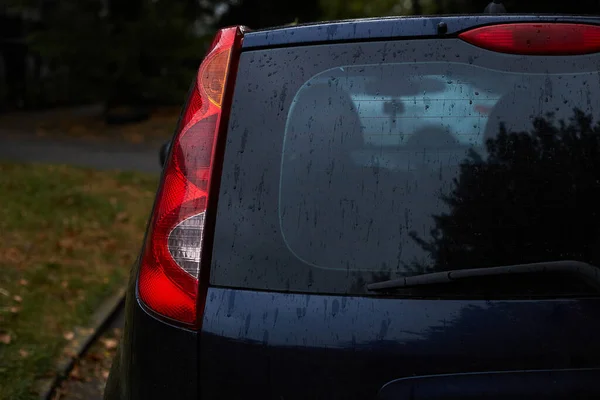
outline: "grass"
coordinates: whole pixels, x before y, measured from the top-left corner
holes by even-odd
[[[70,338],[75,326],[85,326],[90,316],[103,299],[125,283],[131,267],[139,251],[157,183],[157,177],[142,174],[111,171],[97,171],[66,166],[28,165],[0,163],[0,230],[1,234],[0,247],[0,399],[20,400],[37,398],[32,390],[37,380],[51,373],[55,361]]]

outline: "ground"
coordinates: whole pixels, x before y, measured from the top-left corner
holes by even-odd
[[[41,136],[30,130],[7,130],[5,125],[0,125],[0,162],[40,162],[48,164],[65,164],[89,167],[99,170],[110,170],[114,169],[140,171],[152,174],[154,181],[160,172],[158,160],[158,146],[165,138],[158,136],[140,142],[101,138],[77,137],[57,134]],[[105,371],[110,364],[115,344],[120,332],[111,329],[119,327],[120,314],[109,331],[104,333],[104,338],[93,345],[80,362],[68,380],[57,394],[62,399],[71,399],[84,398],[93,400],[101,398],[101,389],[104,385]],[[13,289],[0,291],[0,297],[10,301],[10,305],[2,306],[9,316],[15,313],[10,310],[19,310],[25,301],[25,295],[30,289],[29,282],[23,281],[24,285],[17,285],[23,293],[13,293]],[[0,336],[0,348],[8,341],[12,347],[19,345],[17,338],[4,330]],[[15,354],[26,359],[38,357],[30,349],[20,346]],[[4,358],[0,363],[0,370],[11,364]],[[131,252],[133,256],[138,249],[141,240],[135,239],[136,250]],[[16,232],[14,228],[7,228],[4,232]],[[48,231],[39,225],[40,234]],[[150,203],[153,196],[152,190],[147,198]],[[40,196],[33,190],[28,196]],[[64,331],[66,341],[69,337],[69,331]],[[47,204],[49,213],[55,209]],[[126,273],[119,279],[124,280]],[[3,328],[6,324],[0,323]],[[0,180],[3,181],[3,173]],[[94,173],[90,172],[92,178]]]
[[[54,365],[66,343],[74,340],[75,333],[88,327],[90,317],[103,300],[124,285],[141,244],[157,184],[157,176],[134,172],[102,171],[63,165],[27,164],[0,162],[0,191],[3,195],[0,211],[0,230],[3,234],[0,243],[0,379],[0,399],[22,400],[31,398],[32,387],[55,369]]]
[[[119,313],[109,324],[101,336],[90,348],[76,364],[69,376],[61,385],[57,390],[52,400],[102,400],[103,392],[113,358],[115,354],[122,332],[123,320],[123,314]]]

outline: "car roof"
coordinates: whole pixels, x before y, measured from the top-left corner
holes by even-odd
[[[499,14],[492,15],[419,16],[372,18],[318,23],[288,26],[245,32],[242,49],[255,49],[267,47],[284,47],[292,45],[319,44],[354,41],[377,40],[408,38],[424,38],[456,36],[463,31],[480,26],[500,23],[523,22],[564,22],[600,24],[600,17],[594,16],[500,14]]]

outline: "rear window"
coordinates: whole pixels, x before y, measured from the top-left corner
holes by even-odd
[[[434,271],[566,259],[598,263],[598,208],[594,203],[600,199],[600,149],[596,119],[600,106],[599,56],[553,57],[527,57],[487,52],[455,39],[340,44],[251,51],[241,56],[228,133],[213,252],[211,283],[223,286],[305,292],[361,294],[367,282]]]

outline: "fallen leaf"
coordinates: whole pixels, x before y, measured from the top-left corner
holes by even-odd
[[[75,365],[71,371],[70,376],[72,378],[76,380],[79,380],[81,377],[80,369],[78,365]]]
[[[74,339],[74,333],[72,332],[65,332],[63,335],[64,338],[69,341]]]
[[[25,349],[21,349],[20,348],[19,353],[22,358],[26,358],[28,357],[30,353],[26,350]]]
[[[41,137],[43,137],[47,135],[47,131],[46,130],[42,128],[37,128],[35,132],[36,136]]]
[[[13,306],[9,308],[10,312],[14,314],[16,314],[20,312],[21,310],[21,308],[17,306]]]
[[[129,219],[129,215],[125,212],[119,212],[116,216],[117,223],[118,222],[124,222],[128,220]]]
[[[6,290],[2,288],[0,288],[0,294],[8,297],[9,295],[10,297],[10,293]]]
[[[132,143],[139,144],[139,143],[143,143],[145,138],[144,137],[142,134],[138,133],[129,133],[125,135],[126,139],[128,140]]]
[[[19,284],[23,286],[26,286],[30,283],[25,279],[20,279]]]
[[[13,298],[13,300],[20,303],[21,301],[22,303],[22,297],[18,295],[15,295]]]
[[[11,335],[8,333],[0,333],[0,343],[6,344],[7,345],[11,343],[12,339]]]
[[[4,251],[3,258],[7,261],[13,263],[17,263],[22,262],[24,258],[23,255],[18,249],[14,248],[9,248]]]
[[[88,359],[94,362],[99,361],[104,359],[104,357],[100,354],[96,352],[91,352],[93,353],[89,353],[86,355],[86,359]]]
[[[113,239],[110,239],[103,242],[103,245],[105,249],[111,251],[117,248],[118,243],[117,241]]]
[[[68,288],[68,281],[62,281],[61,283],[61,287],[65,289]]]
[[[116,348],[118,344],[117,340],[108,338],[106,338],[101,340],[107,350],[111,350]]]
[[[61,249],[72,249],[74,246],[74,240],[71,238],[64,238],[60,240],[59,239],[58,246]]]

